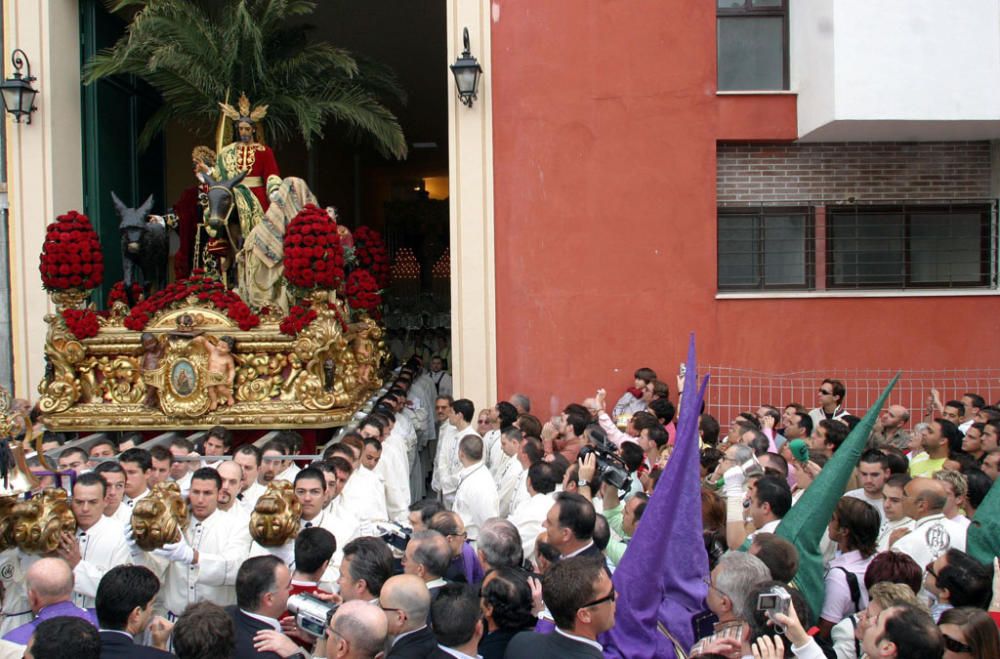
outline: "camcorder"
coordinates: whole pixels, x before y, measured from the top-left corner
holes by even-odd
[[[403,526],[397,523],[391,522],[379,522],[374,525],[376,530],[373,535],[380,538],[393,549],[397,550],[404,554],[413,532],[412,529]]]
[[[295,616],[295,622],[299,629],[311,636],[318,638],[324,636],[331,619],[338,608],[339,604],[323,601],[310,594],[300,593],[289,597],[287,603],[287,610]]]
[[[787,590],[783,587],[779,586],[773,586],[769,590],[758,595],[757,610],[765,613],[767,617],[771,620],[777,633],[782,634],[785,632],[785,627],[778,622],[774,615],[778,613],[787,615],[790,609],[791,597]]]
[[[615,453],[616,447],[598,434],[594,433],[588,437],[589,443],[580,449],[579,458],[584,459],[591,454],[596,455],[596,470],[603,482],[608,483],[620,490],[629,490],[631,486],[631,478],[627,467],[621,458]]]

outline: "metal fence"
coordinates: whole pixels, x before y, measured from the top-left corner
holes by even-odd
[[[819,384],[826,378],[840,379],[846,386],[844,405],[850,413],[860,416],[870,407],[897,371],[893,369],[839,369],[835,368],[779,373],[711,364],[705,371],[712,376],[706,395],[706,412],[715,416],[724,427],[741,411],[755,411],[760,405],[772,405],[780,409],[791,403],[799,403],[810,409],[817,406]],[[889,403],[902,405],[910,409],[912,420],[923,420],[927,414],[930,389],[939,389],[942,401],[961,398],[964,393],[977,393],[992,405],[1000,396],[1000,368],[977,368],[926,370],[910,370],[901,368],[902,375],[889,399]]]

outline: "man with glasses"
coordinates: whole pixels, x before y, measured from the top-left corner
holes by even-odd
[[[838,420],[848,414],[843,405],[846,389],[842,381],[828,378],[823,380],[818,390],[818,398],[819,406],[813,409],[809,413],[815,427],[823,420]]]
[[[616,592],[602,561],[594,557],[580,556],[561,560],[554,564],[543,577],[543,599],[557,627],[553,633],[522,632],[512,639],[506,650],[507,657],[531,657],[535,659],[558,658],[586,658],[601,659],[604,650],[597,640],[599,635],[611,629],[614,624]]]
[[[729,552],[722,556],[706,583],[708,587],[706,599],[707,607],[719,618],[712,634],[698,641],[691,650],[690,655],[713,652],[727,655],[740,649],[747,634],[747,618],[752,612],[746,610],[749,593],[758,585],[771,579],[771,574],[765,563],[755,556],[744,552]]]
[[[413,575],[396,575],[385,582],[380,598],[380,606],[388,619],[388,633],[391,639],[391,645],[385,659],[417,659],[429,656],[437,649],[437,641],[427,622],[431,601],[430,594],[423,580]]]

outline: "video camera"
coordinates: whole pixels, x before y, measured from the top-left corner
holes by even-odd
[[[391,522],[377,522],[375,525],[375,532],[373,535],[380,538],[392,548],[404,554],[413,532],[412,529],[403,526],[397,523]]]
[[[757,610],[763,612],[773,622],[775,630],[780,634],[784,634],[785,628],[775,619],[775,614],[779,613],[785,615],[789,613],[791,602],[791,597],[787,590],[781,586],[772,586],[768,591],[758,594]]]
[[[589,443],[580,449],[579,458],[583,459],[592,453],[596,455],[597,474],[601,476],[602,481],[610,484],[620,490],[626,491],[630,489],[632,480],[629,475],[629,471],[622,458],[615,453],[616,447],[607,440],[603,432],[594,432],[587,435]]]
[[[338,608],[339,604],[321,600],[310,594],[300,593],[289,597],[287,603],[287,610],[295,616],[295,622],[299,629],[311,636],[318,638],[324,636],[331,619]]]

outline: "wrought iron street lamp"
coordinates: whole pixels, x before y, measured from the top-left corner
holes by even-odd
[[[30,64],[26,55],[21,49],[16,49],[12,52],[11,59],[14,70],[13,74],[0,84],[0,91],[5,111],[13,116],[15,122],[20,123],[23,116],[26,124],[31,124],[31,113],[37,109],[33,103],[38,92],[30,84],[37,79],[31,75]],[[23,66],[26,70],[26,76],[22,76],[21,71]]]
[[[455,78],[458,94],[462,103],[471,108],[474,100],[476,100],[479,80],[482,69],[476,58],[471,55],[470,48],[470,41],[468,29],[464,27],[463,35],[464,50],[462,54],[450,68]]]

